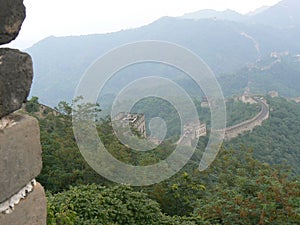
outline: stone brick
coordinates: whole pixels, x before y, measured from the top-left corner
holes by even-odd
[[[38,183],[37,183],[32,192],[28,194],[28,196],[24,199],[20,201],[18,205],[16,205],[14,210],[9,214],[4,214],[0,213],[0,225],[46,225],[47,211],[47,204],[44,190],[42,186]]]
[[[21,28],[21,26],[24,20],[26,15],[25,11],[25,7],[23,4],[23,0],[0,0],[0,44],[3,44],[8,43],[16,38]]]
[[[40,173],[42,166],[41,150],[39,125],[36,119],[27,115],[24,115],[15,113],[0,119],[0,172],[0,185],[1,189],[0,194],[0,202],[3,202],[16,193],[33,179]]]
[[[26,99],[29,93],[33,77],[32,61],[30,56],[26,53],[21,52],[18,50],[4,48],[0,50],[0,118],[16,110],[21,108],[22,104]]]

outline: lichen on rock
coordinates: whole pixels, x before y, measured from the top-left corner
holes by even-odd
[[[0,44],[5,44],[10,42],[16,38],[20,31],[21,27],[26,15],[25,8],[23,4],[23,0],[0,0],[0,6],[1,4],[0,11]]]
[[[21,108],[23,102],[25,102],[30,90],[31,85],[33,77],[32,60],[29,55],[18,50],[5,48],[0,49],[0,118]]]

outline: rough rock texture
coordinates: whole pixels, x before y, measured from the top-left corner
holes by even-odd
[[[0,50],[0,117],[7,115],[12,112],[20,108],[21,108],[22,104],[26,99],[29,93],[32,81],[33,75],[32,62],[31,58],[28,54],[20,52],[21,51],[10,49],[4,48]]]
[[[0,180],[1,184],[0,193],[0,202],[3,202],[15,194],[22,188],[25,186],[40,173],[42,167],[42,163],[39,126],[37,121],[35,118],[28,116],[14,113],[0,120],[0,160],[1,158],[0,167]]]
[[[45,225],[46,223],[47,212],[46,211],[47,208],[46,203],[46,199],[44,190],[42,186],[38,183],[37,184],[34,188],[33,192],[29,193],[29,194],[25,199],[21,200],[19,204],[16,206],[14,211],[10,214],[1,214],[0,212],[0,225]]]
[[[36,119],[27,115],[18,114],[13,112],[21,108],[23,102],[25,102],[30,90],[33,76],[32,61],[29,55],[16,50],[4,48],[0,48],[0,211],[0,225],[46,225],[47,213],[47,207],[45,193],[41,185],[38,183],[30,194],[35,182],[34,178],[39,175],[42,167],[42,163],[39,125]],[[20,30],[26,15],[23,0],[0,0],[0,45],[8,43],[16,38]]]
[[[0,0],[0,44],[3,44],[8,43],[16,38],[21,28],[21,26],[25,18],[25,7],[23,4],[23,0]]]

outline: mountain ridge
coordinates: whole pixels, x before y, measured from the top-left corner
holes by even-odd
[[[58,37],[49,37],[39,42],[27,50],[32,56],[34,63],[35,76],[31,95],[39,96],[42,102],[51,106],[55,105],[61,100],[70,101],[74,94],[74,91],[82,75],[92,62],[110,50],[127,43],[148,40],[158,40],[170,42],[180,45],[192,51],[199,56],[210,66],[217,76],[221,74],[234,73],[247,65],[255,63],[258,60],[268,57],[271,52],[283,52],[287,51],[294,55],[300,53],[300,43],[296,40],[300,40],[300,30],[297,24],[293,27],[276,27],[262,24],[237,22],[225,20],[205,19],[198,20],[186,19],[178,17],[164,17],[160,19],[139,28],[105,34],[99,34],[80,36]],[[279,7],[275,5],[262,13],[270,12]],[[128,74],[121,79],[125,79]]]
[[[248,23],[253,24],[253,23],[281,28],[294,27],[295,25],[300,26],[300,2],[297,0],[283,0],[272,6],[264,6],[244,15],[232,10],[228,9],[223,11],[219,11],[210,9],[204,10],[200,10],[195,12],[189,13],[184,14],[181,18],[198,20],[201,19],[206,19],[225,20],[243,23]]]
[[[244,15],[238,13],[232,10],[228,9],[223,11],[219,11],[210,9],[203,9],[205,10],[195,11],[197,12],[187,13],[185,14],[181,17],[179,18],[188,19],[217,19],[233,21],[238,21],[243,20],[244,16]]]

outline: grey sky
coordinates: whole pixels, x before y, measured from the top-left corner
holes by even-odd
[[[128,0],[124,1],[118,0],[48,0],[24,0],[27,10],[27,17],[17,40],[9,46],[23,49],[30,46],[34,43],[50,35],[59,36],[80,35],[98,33],[104,33],[116,31],[123,29],[138,27],[149,23],[163,16],[180,16],[186,13],[196,11],[202,9],[211,9],[222,10],[231,9],[244,14],[266,5],[275,5],[280,0],[187,0],[153,0],[149,1],[137,0]]]

